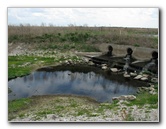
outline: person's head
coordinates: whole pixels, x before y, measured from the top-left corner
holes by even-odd
[[[113,50],[113,48],[110,44],[108,47],[108,51],[112,52]]]
[[[157,59],[158,57],[158,52],[154,51],[152,53],[152,57],[153,59]]]
[[[134,52],[133,51],[131,48],[127,48],[127,54],[130,55]]]

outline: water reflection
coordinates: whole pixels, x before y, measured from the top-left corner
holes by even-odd
[[[8,84],[12,91],[13,92],[9,94],[9,100],[26,97],[29,97],[35,95],[39,95],[60,94],[69,94],[84,95],[89,96],[94,98],[100,102],[109,101],[111,101],[111,98],[117,96],[127,94],[132,94],[136,92],[136,87],[123,83],[118,82],[116,81],[110,80],[106,78],[100,74],[97,74],[91,71],[91,72],[86,73],[80,72],[62,71],[48,72],[42,71],[38,71],[26,76],[21,78],[17,78],[12,80],[8,82]]]

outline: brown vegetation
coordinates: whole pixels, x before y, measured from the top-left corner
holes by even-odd
[[[20,42],[25,43],[57,43],[69,43],[67,44],[76,43],[96,44],[99,43],[108,43],[115,44],[132,45],[138,47],[140,46],[143,47],[158,48],[158,29],[140,28],[133,28],[103,27],[94,27],[74,26],[65,27],[47,26],[29,26],[31,25],[26,26],[22,25],[18,26],[13,26],[9,25],[8,28],[8,42],[11,43],[16,43]]]

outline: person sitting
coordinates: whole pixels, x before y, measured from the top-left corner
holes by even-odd
[[[113,54],[112,55],[113,48],[110,44],[108,47],[108,52],[105,54],[108,56],[112,56]]]

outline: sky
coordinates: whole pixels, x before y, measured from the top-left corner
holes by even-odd
[[[8,25],[18,25],[22,24],[39,25],[39,26],[43,23],[45,24],[43,25],[66,26],[72,25],[81,26],[100,26],[121,27],[128,27],[149,28],[158,28],[159,26],[159,9],[157,8],[8,8]]]

